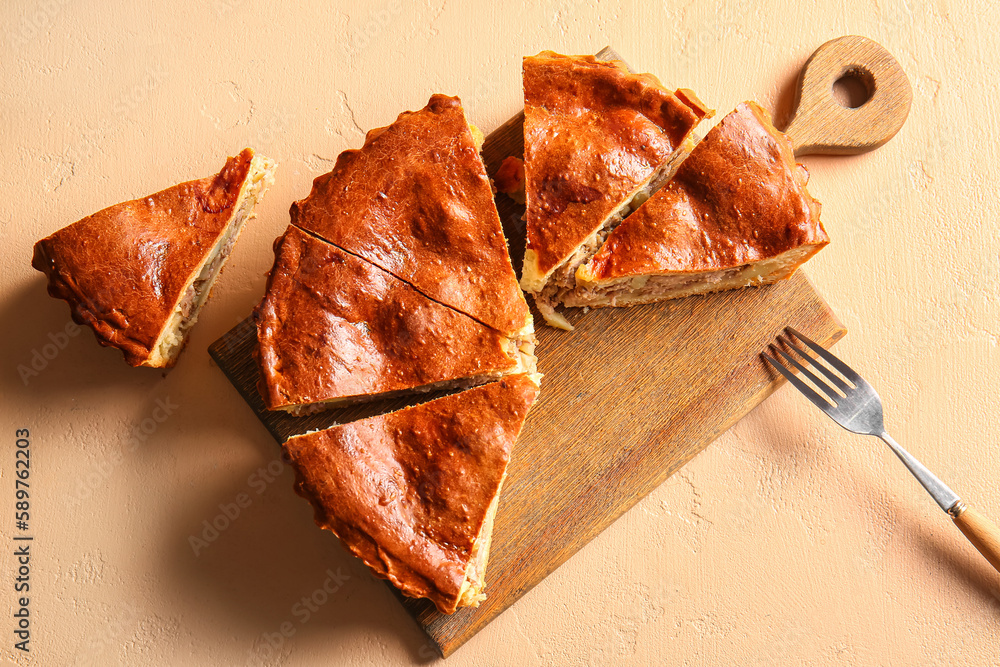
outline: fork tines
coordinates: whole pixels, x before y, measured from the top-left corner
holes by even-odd
[[[851,368],[821,346],[791,327],[787,327],[786,332],[791,335],[779,335],[778,341],[796,353],[830,382],[825,382],[808,368],[775,344],[768,346],[773,356],[762,352],[762,356],[792,384],[816,405],[828,413],[837,407],[840,402],[850,391],[867,383]],[[792,341],[792,336],[802,342],[824,361],[843,375],[847,382]],[[824,394],[819,393],[800,378],[796,376],[789,366],[777,359],[778,354]]]

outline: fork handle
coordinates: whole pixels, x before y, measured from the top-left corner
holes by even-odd
[[[1000,571],[1000,529],[995,524],[975,510],[961,501],[954,509],[948,512],[953,516],[954,522],[968,539],[990,563],[994,568]]]

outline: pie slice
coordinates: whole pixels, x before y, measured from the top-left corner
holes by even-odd
[[[577,287],[557,296],[568,306],[614,306],[649,302],[773,282],[790,277],[798,267],[830,242],[819,218],[820,204],[805,190],[809,172],[795,161],[790,140],[773,126],[766,111],[753,102],[746,102],[721,121],[683,162],[673,179],[617,227],[593,258],[576,272]]]
[[[408,393],[481,384],[505,375],[535,370],[532,346],[506,337],[483,323],[431,299],[387,271],[291,225],[275,245],[275,263],[269,275],[266,294],[256,310],[261,394],[269,410],[281,409],[294,414],[305,414],[332,407]]]
[[[575,269],[596,251],[608,233],[649,191],[665,181],[690,145],[689,133],[702,118],[711,114],[689,90],[669,91],[651,74],[632,74],[621,61],[601,62],[591,56],[566,56],[547,51],[523,60],[523,73],[525,100],[524,155],[527,237],[521,285],[532,296],[549,325],[572,330],[568,321],[555,310],[557,290],[573,286]]]
[[[459,607],[476,606],[486,597],[483,590],[494,517],[513,444],[538,393],[539,375],[524,374],[395,412],[289,438],[284,445],[296,474],[296,491],[313,505],[316,524],[337,534],[345,548],[363,560],[378,577],[387,579],[407,596],[429,598],[442,613],[451,614]]]
[[[434,300],[462,312],[509,337],[533,337],[530,313],[514,274],[486,170],[479,153],[483,135],[468,123],[459,98],[435,94],[423,110],[402,113],[392,125],[370,131],[361,150],[343,151],[332,171],[315,179],[310,196],[291,205],[291,223],[381,267]]]
[[[49,295],[68,301],[74,321],[92,327],[100,344],[120,349],[131,366],[170,367],[175,363],[225,261],[255,206],[273,182],[274,162],[247,149],[229,159],[219,175],[180,184],[149,196],[112,206],[68,226],[35,243],[32,266],[47,275]]]

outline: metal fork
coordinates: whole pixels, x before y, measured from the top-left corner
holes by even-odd
[[[762,357],[813,403],[840,425],[853,433],[877,436],[886,443],[970,541],[990,563],[1000,572],[1000,528],[970,507],[952,490],[894,440],[885,429],[881,399],[872,386],[857,373],[833,354],[789,326],[785,331],[803,343],[831,367],[839,372],[839,376],[792,342],[790,336],[779,336],[778,340],[826,378],[827,382],[778,346],[771,344],[769,348],[773,356],[763,353]],[[778,354],[823,393],[812,388],[777,358]]]

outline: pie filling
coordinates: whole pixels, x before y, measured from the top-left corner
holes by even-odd
[[[159,367],[171,364],[182,350],[189,332],[197,321],[199,314],[211,291],[212,286],[236,242],[245,223],[253,214],[254,207],[274,180],[274,163],[264,156],[255,156],[252,160],[249,173],[243,185],[227,227],[188,284],[144,365]]]
[[[596,307],[638,304],[699,294],[771,283],[788,277],[817,250],[817,246],[803,246],[759,262],[714,271],[696,272],[683,272],[655,275],[629,276],[602,283],[584,284],[554,292],[552,296],[553,303],[561,303],[569,307]]]
[[[555,309],[562,302],[556,295],[575,288],[576,284],[575,275],[578,267],[588,262],[597,252],[611,233],[630,213],[635,211],[670,179],[694,147],[695,141],[689,136],[668,160],[651,176],[649,180],[638,188],[623,202],[621,206],[605,219],[601,226],[582,242],[575,251],[550,273],[540,291],[533,294],[536,305],[546,322],[551,326],[562,329],[572,331],[573,327],[567,319]]]

